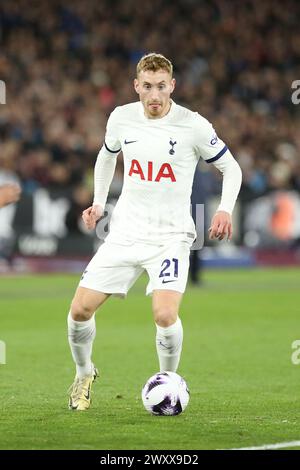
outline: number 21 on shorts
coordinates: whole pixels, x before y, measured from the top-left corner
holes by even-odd
[[[166,259],[162,262],[161,266],[161,270],[158,278],[162,278],[162,283],[164,283],[173,282],[177,280],[178,276],[178,259],[173,257],[170,261],[170,259]],[[172,277],[174,279],[169,279]]]

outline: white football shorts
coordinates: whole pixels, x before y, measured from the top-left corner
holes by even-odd
[[[167,243],[159,245],[154,245],[136,242],[130,245],[124,245],[109,241],[105,241],[100,247],[86,268],[80,281],[79,286],[109,294],[113,294],[117,296],[124,297],[145,269],[149,277],[149,282],[146,289],[146,295],[152,294],[153,290],[161,289],[177,291],[183,293],[186,287],[189,267],[190,243],[186,241],[171,240]]]

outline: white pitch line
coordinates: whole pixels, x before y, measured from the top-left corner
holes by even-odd
[[[285,442],[274,444],[268,444],[260,446],[254,447],[253,447],[233,448],[228,450],[272,450],[284,448],[295,447],[300,447],[300,440],[298,441]]]

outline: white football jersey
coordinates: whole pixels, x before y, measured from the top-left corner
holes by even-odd
[[[137,240],[153,243],[163,242],[174,236],[192,243],[195,237],[195,227],[190,212],[190,199],[195,168],[200,156],[209,163],[217,160],[226,152],[227,147],[222,140],[218,138],[212,125],[200,115],[172,102],[170,110],[163,118],[150,119],[145,116],[141,101],[118,107],[112,112],[107,123],[105,149],[115,157],[122,149],[124,160],[124,178],[123,189],[112,215],[109,238],[116,241],[125,240],[132,241]]]

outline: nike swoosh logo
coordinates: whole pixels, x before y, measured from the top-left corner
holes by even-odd
[[[175,282],[177,280],[167,280],[163,279],[162,283],[166,284],[165,283]]]
[[[127,141],[125,138],[124,144],[129,144],[137,142],[137,140],[131,141]]]
[[[84,395],[87,400],[91,399],[90,398],[90,387],[89,387],[87,395]]]
[[[168,346],[164,345],[160,340],[159,345],[161,346],[167,350],[173,349],[172,348],[172,346]]]

